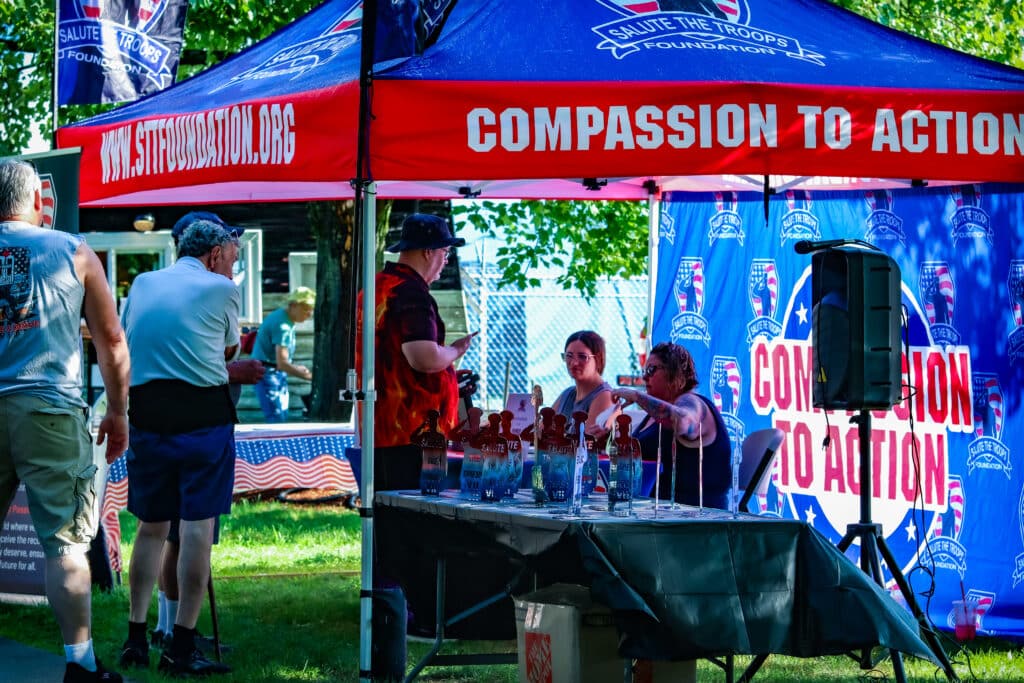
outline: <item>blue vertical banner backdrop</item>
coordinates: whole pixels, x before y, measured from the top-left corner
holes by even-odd
[[[721,408],[734,447],[750,432],[775,425],[787,433],[767,495],[751,503],[761,514],[806,520],[835,543],[860,516],[860,453],[854,413],[812,407],[811,256],[794,253],[799,240],[860,239],[890,255],[901,269],[904,318],[902,364],[903,400],[889,410],[871,411],[871,511],[922,607],[938,628],[952,630],[952,602],[963,594],[979,601],[980,633],[1024,641],[1024,413],[1021,408],[1024,362],[1024,185],[976,185],[867,191],[783,191],[770,198],[767,219],[761,192],[666,193],[660,222],[653,342],[675,341],[692,351],[701,382],[698,388]],[[887,569],[884,582],[896,600],[904,600]],[[848,552],[854,559],[860,551],[856,542]]]
[[[60,105],[126,102],[162,90],[174,83],[178,65],[188,4],[187,0],[59,0],[58,33],[58,100]]]

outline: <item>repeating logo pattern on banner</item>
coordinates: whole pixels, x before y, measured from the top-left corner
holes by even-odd
[[[743,240],[709,240],[707,230],[678,230],[674,247],[662,241],[659,256],[659,292],[680,280],[679,259],[703,265],[711,346],[685,341],[699,367],[709,367],[707,396],[722,409],[732,440],[741,432],[774,426],[786,433],[766,495],[750,506],[757,512],[804,520],[835,544],[860,517],[862,496],[870,495],[872,522],[879,525],[899,567],[882,566],[884,584],[898,602],[905,601],[890,572],[900,570],[932,621],[946,628],[953,601],[965,596],[977,604],[986,634],[1017,636],[1020,628],[1019,594],[1024,581],[1024,470],[1016,462],[1021,426],[1019,383],[1024,352],[1024,259],[1015,222],[1024,207],[1017,187],[967,185],[890,191],[781,193],[769,199],[772,232],[750,231]],[[904,398],[888,409],[870,410],[869,442],[862,447],[858,424],[850,421],[862,411],[824,410],[813,407],[814,369],[812,259],[791,249],[798,234],[801,239],[856,239],[871,236],[900,265],[902,309],[900,381]],[[679,226],[703,226],[722,209],[733,210],[748,224],[762,216],[763,198],[753,193],[740,193],[737,204],[710,193],[670,195],[661,205]],[[679,314],[678,298],[661,296],[654,316],[653,339],[667,339]],[[1014,519],[1019,538],[989,534]],[[737,287],[736,264],[746,262],[745,287]],[[859,560],[859,539],[854,538],[847,555]],[[870,463],[870,479],[862,482],[864,458]],[[740,387],[740,401],[733,399],[732,386]],[[767,327],[776,320],[780,333]]]
[[[742,375],[738,358],[715,355],[712,361],[711,372],[711,400],[721,414],[732,444],[732,449],[734,453],[742,447],[742,443],[745,437],[745,426],[743,422],[738,416],[741,402],[742,388]]]
[[[660,50],[673,49],[706,50],[764,55],[779,55],[821,66],[825,66],[824,55],[801,47],[797,38],[761,29],[751,23],[751,13],[746,0],[595,0],[600,4],[621,14],[624,18],[593,27],[594,32],[603,39],[597,47],[610,51],[618,60],[643,50]]]
[[[782,219],[780,233],[781,244],[785,246],[787,240],[817,240],[821,238],[818,218],[810,211],[813,203],[810,191],[798,190],[787,190],[786,195],[786,202],[788,210]]]
[[[682,257],[679,262],[674,287],[679,313],[673,318],[671,336],[672,342],[679,343],[686,341],[699,341],[709,347],[710,341],[708,321],[703,317],[705,280],[703,259],[698,257]]]
[[[1004,399],[998,376],[990,373],[977,373],[973,376],[974,388],[974,431],[975,439],[968,445],[967,471],[969,475],[980,469],[1002,471],[1009,480],[1012,473],[1011,452],[1009,447],[1002,442],[1002,437],[1004,414]]]
[[[1024,360],[1024,260],[1015,259],[1010,261],[1007,282],[1008,295],[1014,327],[1009,335],[1007,355],[1012,363]]]
[[[951,267],[946,261],[924,261],[921,266],[919,281],[919,293],[931,331],[932,336],[937,344],[944,346],[956,346],[960,344],[960,335],[953,325],[953,316],[955,300],[955,290]]]
[[[893,212],[894,199],[892,191],[887,189],[869,190],[865,194],[865,200],[871,211],[866,220],[865,238],[872,243],[879,244],[886,242],[906,243],[906,236],[903,229],[903,220]]]
[[[723,191],[714,193],[716,212],[709,220],[709,230],[708,234],[709,244],[713,245],[717,239],[736,239],[741,247],[744,240],[743,222],[736,209],[738,204],[738,196],[736,192]]]
[[[763,337],[769,340],[773,339],[781,334],[781,325],[775,318],[778,302],[778,293],[779,287],[778,272],[775,259],[752,259],[748,279],[748,298],[755,317],[747,325],[747,340],[749,344],[759,337]]]
[[[955,209],[951,218],[952,229],[951,234],[954,246],[961,240],[981,237],[986,239],[989,244],[993,244],[993,233],[989,216],[982,207],[981,189],[979,185],[963,185],[953,187],[951,194],[955,204]]]
[[[967,571],[967,550],[959,541],[963,526],[966,502],[961,478],[950,475],[948,497],[950,514],[945,517],[937,515],[933,523],[932,532],[927,544],[927,552],[923,553],[922,562],[933,569],[944,569],[956,572],[962,581]],[[952,522],[947,518],[952,515]]]

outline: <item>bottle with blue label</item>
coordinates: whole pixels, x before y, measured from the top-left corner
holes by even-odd
[[[501,423],[501,435],[506,441],[508,447],[509,469],[509,477],[506,489],[506,497],[514,497],[518,492],[522,482],[524,467],[523,468],[525,454],[522,439],[512,431],[511,426],[514,415],[511,411],[505,410],[500,413]]]
[[[584,432],[584,442],[587,452],[587,458],[584,464],[582,474],[582,496],[587,499],[593,491],[598,480],[599,461],[598,450],[595,438]],[[581,411],[575,411],[573,415],[573,424],[567,436],[569,438],[578,438],[581,428],[585,429],[585,425],[588,415]]]
[[[430,410],[427,414],[427,423],[424,429],[417,434],[414,441],[420,446],[422,457],[420,480],[421,494],[425,496],[438,496],[445,488],[445,482],[447,475],[447,440],[444,434],[440,432],[438,427],[439,415],[438,411]]]
[[[464,495],[474,499],[479,499],[480,493],[480,482],[483,466],[483,458],[480,446],[480,420],[483,412],[480,408],[474,407],[467,410],[467,426],[459,435],[464,454],[462,467],[460,475],[460,492]]]
[[[636,439],[629,436],[630,419],[628,415],[620,415],[616,420],[608,442],[609,470],[609,508],[614,515],[627,516],[631,513],[634,485],[634,471],[638,465],[639,444]],[[627,503],[628,507],[621,504]]]
[[[547,453],[549,465],[545,478],[546,488],[549,499],[555,503],[568,503],[570,498],[575,454],[573,442],[565,436],[566,416],[559,414],[554,414],[552,422],[552,429],[542,442],[542,449]]]
[[[500,502],[504,496],[508,484],[509,472],[508,443],[500,434],[500,415],[493,413],[488,416],[489,426],[482,431],[481,441],[482,463],[482,472],[480,482],[480,500],[487,502]]]

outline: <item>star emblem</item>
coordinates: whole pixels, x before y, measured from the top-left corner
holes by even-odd
[[[907,541],[911,541],[915,540],[916,536],[916,526],[912,518],[908,523],[905,529],[907,533]]]
[[[811,507],[808,507],[805,512],[805,518],[808,524],[812,526],[814,525],[814,521],[817,515],[816,515]]]
[[[798,318],[801,324],[807,324],[808,320],[807,318],[808,314],[808,310],[805,306],[803,302],[801,302],[799,308],[795,311]]]

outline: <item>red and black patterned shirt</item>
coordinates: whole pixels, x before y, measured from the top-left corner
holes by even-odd
[[[402,345],[407,342],[429,340],[441,345],[445,344],[445,327],[426,281],[409,266],[395,262],[388,262],[376,277],[375,336],[375,378],[377,395],[374,416],[374,447],[409,445],[413,433],[425,422],[427,411],[434,409],[440,413],[439,428],[446,436],[452,432],[458,420],[458,386],[454,367],[450,366],[438,373],[423,373],[412,368],[402,352]],[[359,293],[357,306],[356,347],[356,368],[363,388],[361,339],[363,322],[363,292]]]

